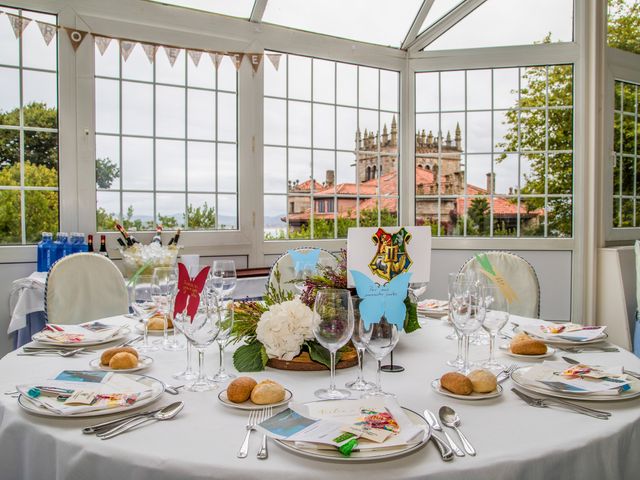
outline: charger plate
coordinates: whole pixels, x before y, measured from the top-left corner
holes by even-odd
[[[565,346],[575,346],[588,345],[598,343],[605,341],[608,337],[608,333],[605,331],[599,336],[590,340],[582,341],[577,341],[564,338],[551,339],[526,332],[525,333],[531,337],[541,341],[546,344],[550,345]],[[512,330],[516,333],[523,332],[525,331],[520,327],[517,327]]]

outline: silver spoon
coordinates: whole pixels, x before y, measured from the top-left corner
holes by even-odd
[[[169,405],[153,415],[148,417],[137,418],[116,427],[106,432],[97,434],[97,436],[104,440],[114,437],[148,421],[160,421],[169,420],[176,416],[184,407],[184,402],[180,401]]]
[[[451,448],[456,456],[463,457],[465,456],[465,453],[461,450],[450,436],[442,428],[438,422],[437,417],[428,409],[424,411],[425,417],[430,426],[435,430],[444,434]]]
[[[460,419],[456,413],[452,408],[447,406],[442,406],[439,411],[439,415],[440,419],[444,425],[455,430],[458,435],[459,436],[465,450],[469,455],[474,456],[476,455],[476,451],[467,439],[463,434],[458,427],[459,427],[461,423]]]

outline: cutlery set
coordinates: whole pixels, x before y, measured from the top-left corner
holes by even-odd
[[[471,444],[458,427],[461,425],[460,418],[452,408],[447,406],[442,406],[439,411],[439,418],[443,425],[454,430],[462,443],[464,451],[460,448],[450,435],[443,429],[434,413],[427,409],[423,412],[425,418],[432,429],[443,434],[448,442],[446,443],[433,432],[431,438],[441,454],[442,461],[451,461],[454,456],[465,457],[465,452],[472,456],[476,456],[476,450]]]
[[[246,432],[243,442],[237,454],[237,458],[245,458],[248,456],[250,433],[255,430],[257,425],[262,422],[273,416],[273,407],[266,407],[259,410],[252,410],[249,415],[249,417],[245,426]],[[263,434],[262,439],[261,447],[255,458],[260,459],[268,459],[267,436]]]
[[[77,348],[71,349],[57,346],[53,347],[29,347],[25,346],[22,353],[16,354],[19,356],[33,356],[52,355],[56,355],[64,358],[68,357],[72,357],[76,355],[88,354],[93,352],[89,351],[85,348]]]
[[[545,397],[539,398],[533,397],[519,390],[512,388],[511,390],[529,405],[534,407],[543,408],[548,408],[553,405],[570,410],[574,412],[604,420],[608,420],[612,414],[608,412],[593,409],[557,398],[553,397]]]
[[[159,421],[169,420],[175,417],[184,407],[184,402],[179,401],[158,409],[135,413],[124,417],[83,428],[81,433],[88,434],[94,434],[99,438],[103,440],[109,439],[147,423]]]

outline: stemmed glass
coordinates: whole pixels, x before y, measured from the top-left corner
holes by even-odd
[[[367,328],[364,319],[360,318],[362,333],[362,339],[367,351],[376,359],[377,363],[376,385],[374,389],[365,393],[364,397],[379,396],[395,396],[394,394],[383,391],[381,385],[381,363],[384,357],[391,353],[399,339],[399,331],[395,324],[387,322],[386,318],[383,316],[377,322],[371,323]]]
[[[316,396],[322,399],[344,399],[349,398],[351,394],[348,390],[336,389],[335,384],[336,352],[349,341],[353,333],[354,327],[354,316],[350,293],[347,289],[326,289],[319,292],[315,300],[312,327],[314,335],[317,341],[330,352],[331,368],[331,381],[328,389],[320,389],[315,392]]]
[[[354,328],[351,340],[357,351],[359,367],[358,377],[353,381],[349,382],[344,386],[347,388],[358,391],[364,391],[369,390],[375,387],[375,384],[364,380],[363,371],[364,353],[366,349],[366,346],[363,341],[363,325],[360,319],[360,314],[359,307],[361,300],[358,296],[352,296],[352,303],[354,315]]]
[[[446,337],[448,339],[453,339],[457,340],[457,354],[455,359],[447,361],[447,365],[451,366],[457,369],[461,369],[464,363],[462,354],[463,350],[463,340],[462,336],[453,322],[451,304],[451,300],[453,293],[453,287],[456,282],[461,281],[466,281],[466,278],[464,274],[456,273],[449,273],[448,278],[448,297],[449,303],[448,316],[453,328],[453,333]]]
[[[210,281],[214,294],[216,294],[220,300],[224,300],[226,298],[230,298],[236,288],[237,278],[235,266],[235,262],[232,260],[214,260],[210,274]]]
[[[198,353],[198,368],[197,377],[195,381],[185,388],[190,391],[197,392],[207,391],[217,388],[218,384],[207,378],[204,372],[204,350],[215,341],[219,333],[220,324],[217,320],[217,316],[212,314],[209,308],[206,298],[201,298],[199,306],[196,312],[191,316],[185,312],[177,313],[174,317],[174,327],[181,332],[196,349]]]
[[[316,266],[308,264],[304,262],[296,262],[294,270],[294,285],[301,294],[304,290],[306,279],[312,276],[316,273]]]
[[[508,303],[497,286],[492,285],[484,288],[484,300],[486,308],[485,318],[482,324],[483,329],[490,335],[490,355],[488,361],[484,362],[483,366],[493,371],[503,371],[506,367],[495,360],[496,338],[499,331],[505,326],[509,319],[509,307]]]
[[[469,350],[469,336],[481,327],[485,313],[483,288],[465,280],[458,280],[453,283],[450,307],[454,324],[457,328],[458,334],[462,334],[464,349],[463,365],[460,371],[465,374],[470,373]]]
[[[151,291],[153,300],[164,318],[164,334],[162,342],[163,349],[173,351],[180,350],[186,347],[177,341],[177,333],[174,327],[173,337],[170,341],[168,331],[168,321],[170,313],[169,306],[177,290],[177,270],[173,267],[156,267],[153,274]]]
[[[427,291],[428,282],[414,282],[409,284],[408,290],[418,306],[422,300],[423,300]],[[419,323],[423,326],[425,321],[423,317],[419,316]]]
[[[154,345],[148,342],[148,324],[150,319],[156,312],[156,308],[153,303],[152,294],[152,276],[146,275],[142,275],[137,277],[131,287],[131,307],[133,311],[143,324],[143,342],[135,347],[140,351],[145,352],[156,351],[159,349],[157,345]]]
[[[219,368],[216,374],[211,378],[213,381],[223,383],[237,376],[226,371],[224,358],[224,350],[229,341],[230,336],[232,332],[234,320],[234,305],[232,300],[226,301],[216,301],[213,302],[213,311],[216,316],[220,326],[217,341],[219,348]]]

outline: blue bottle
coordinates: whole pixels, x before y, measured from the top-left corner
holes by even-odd
[[[86,252],[88,251],[88,246],[86,242],[85,243],[84,233],[74,233],[75,239],[73,243],[73,253]]]
[[[49,232],[42,232],[42,240],[38,243],[37,248],[37,272],[47,272],[51,264],[51,251],[53,235]]]
[[[57,239],[53,242],[52,255],[52,264],[64,256],[63,250],[63,246],[67,243],[68,235],[66,232],[58,232],[56,238]]]
[[[62,250],[63,254],[62,255],[63,257],[69,255],[73,253],[73,245],[75,240],[74,233],[71,234],[71,235],[67,237],[67,241],[63,243]]]

